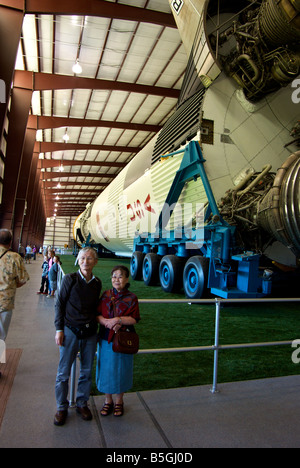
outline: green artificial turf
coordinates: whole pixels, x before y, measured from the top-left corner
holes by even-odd
[[[140,349],[210,346],[214,344],[215,324],[215,306],[207,304],[203,305],[173,304],[140,304],[141,321],[136,328],[140,338]],[[300,324],[299,303],[267,303],[247,304],[222,307],[220,325],[220,345],[228,344],[279,341],[291,341],[300,338]],[[167,354],[135,355],[134,381],[133,392],[140,391],[211,384],[213,380],[213,351],[202,351],[198,352],[179,352]],[[274,347],[231,350],[219,350],[219,364],[218,383],[298,374],[300,367],[291,361],[293,349],[289,346],[278,346]],[[183,291],[177,294],[168,294],[163,292],[160,286],[148,287],[142,282],[131,281],[130,290],[141,299],[162,299],[175,298],[184,299]],[[102,279],[103,291],[111,287],[110,274],[112,267],[118,264],[129,265],[129,259],[100,259],[93,273]],[[66,274],[77,269],[74,265],[74,256],[62,256],[62,267]],[[95,386],[92,392],[97,393]]]

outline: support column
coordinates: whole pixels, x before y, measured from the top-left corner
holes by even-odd
[[[44,234],[45,228],[46,220],[44,212],[44,206],[42,198],[41,191],[39,194],[38,207],[36,211],[36,220],[34,224],[33,241],[33,242],[37,247],[38,248],[43,245]]]
[[[9,96],[13,79],[14,71],[22,29],[22,26],[24,14],[24,8],[20,9],[11,8],[0,5],[0,42],[1,46],[0,59],[0,76],[2,86],[1,91],[5,88],[4,93],[5,99],[0,98],[0,140],[2,139],[4,122],[7,112],[7,108],[9,100]]]
[[[36,244],[37,246],[37,237],[38,227],[40,219],[41,213],[40,213],[42,197],[39,177],[35,179],[35,185],[34,189],[33,198],[31,205],[31,211],[29,227],[29,237],[31,245]],[[40,171],[39,169],[37,170],[38,176],[41,176],[40,175]]]
[[[40,196],[40,187],[39,183],[40,177],[40,169],[38,169],[38,165],[39,153],[33,153],[33,156],[30,175],[29,180],[27,200],[27,206],[26,215],[24,219],[23,232],[22,239],[24,243],[33,243],[33,236],[32,234],[34,230],[33,226],[34,226],[36,210],[38,197]]]
[[[13,229],[14,223],[14,215],[15,203],[19,180],[26,131],[32,96],[32,89],[13,88],[10,115],[10,123],[7,139],[7,148],[6,153],[2,204],[0,208],[0,228]]]
[[[32,161],[34,146],[36,139],[36,129],[27,128],[25,138],[22,159],[19,178],[16,195],[14,212],[13,235],[13,240],[12,247],[14,251],[18,251],[19,243],[22,243],[22,233],[27,202],[28,190],[30,175],[31,171]]]

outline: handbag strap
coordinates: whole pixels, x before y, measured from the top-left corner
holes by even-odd
[[[111,301],[113,308],[114,315],[113,315],[114,317],[118,316],[116,310],[116,306],[115,299],[114,295],[111,295]],[[120,330],[124,327],[124,326],[125,325],[121,326]]]
[[[113,309],[113,317],[117,316],[116,315],[116,309],[115,298],[113,294],[111,294],[110,299]]]
[[[9,249],[5,251],[0,257],[0,259],[7,253],[11,250]]]

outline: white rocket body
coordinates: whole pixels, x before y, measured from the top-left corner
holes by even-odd
[[[199,141],[206,161],[204,166],[216,200],[224,196],[225,192],[235,187],[250,172],[260,172],[269,163],[272,167],[272,171],[276,172],[293,152],[297,151],[297,144],[291,144],[291,130],[299,119],[300,80],[296,80],[277,91],[267,95],[257,102],[251,102],[246,98],[238,83],[221,71],[220,67],[205,42],[202,52],[203,60],[198,60],[197,73],[211,82],[206,90],[201,107],[200,121],[213,121],[212,142],[205,143],[202,124],[193,139]],[[74,226],[74,238],[78,228],[85,240],[90,234],[92,242],[120,255],[131,256],[136,232],[153,232],[162,207],[183,157],[183,153],[166,159],[153,161],[153,152],[160,135],[159,133],[120,173],[87,210],[79,216]],[[180,208],[170,221],[174,227],[182,222],[188,223],[202,203],[206,203],[207,199],[200,179],[187,183],[177,204]],[[193,36],[201,19],[205,2],[203,0],[193,1],[176,2],[176,5],[183,3],[180,13],[174,15],[188,52],[192,50]],[[280,252],[276,250],[270,250],[268,254],[282,263],[291,265],[295,263],[295,257],[284,247]],[[187,21],[191,21],[190,27],[181,29]],[[187,142],[182,140],[180,148],[184,149]],[[191,13],[197,8],[197,15]]]

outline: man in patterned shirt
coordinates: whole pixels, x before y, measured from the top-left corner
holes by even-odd
[[[14,308],[16,289],[26,284],[26,283],[30,278],[25,268],[24,263],[20,255],[14,252],[10,251],[10,248],[12,240],[12,232],[6,229],[0,229],[0,340],[5,341],[7,336],[8,331],[12,316],[12,312]]]

